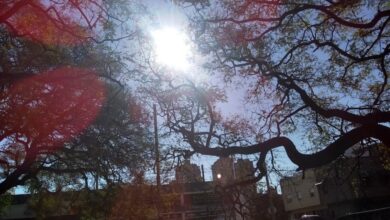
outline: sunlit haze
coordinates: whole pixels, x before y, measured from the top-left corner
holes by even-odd
[[[156,61],[161,64],[178,71],[184,71],[188,69],[190,65],[189,59],[191,55],[191,49],[188,38],[185,33],[175,28],[171,27],[166,27],[153,31],[152,32],[152,36],[154,45],[154,49],[156,56]]]

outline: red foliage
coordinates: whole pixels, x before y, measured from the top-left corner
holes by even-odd
[[[244,1],[227,1],[222,4],[225,12],[213,19],[217,23],[217,27],[213,34],[217,37],[219,43],[226,44],[231,44],[239,46],[245,45],[251,39],[255,38],[279,21],[280,12],[279,12],[281,4],[279,0],[272,0],[260,1],[246,0]]]
[[[7,92],[1,94],[0,117],[1,130],[5,133],[9,133],[8,140],[11,138],[16,142],[25,141],[26,145],[38,151],[49,151],[54,150],[81,133],[95,119],[101,108],[105,99],[105,90],[103,84],[92,71],[83,69],[66,67],[45,72],[40,74],[20,81],[9,88]],[[15,140],[17,136],[21,137],[19,140]]]

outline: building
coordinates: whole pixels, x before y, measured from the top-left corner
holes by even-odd
[[[166,196],[171,197],[176,194],[176,200],[174,206],[169,210],[161,213],[160,218],[166,220],[207,220],[211,219],[216,220],[238,220],[242,218],[236,218],[236,214],[233,208],[227,205],[222,195],[218,194],[215,190],[215,186],[214,182],[195,182],[191,183],[171,183],[162,187],[162,197]]]
[[[254,167],[250,160],[239,159],[235,162],[231,157],[226,157],[224,158],[219,158],[212,166],[213,181],[209,182],[199,181],[202,180],[199,167],[188,160],[185,161],[184,164],[176,169],[176,182],[166,186],[164,186],[166,195],[179,195],[179,199],[173,210],[162,214],[163,219],[167,219],[174,220],[178,219],[182,220],[193,219],[230,219],[234,220],[249,219],[249,211],[248,207],[249,197],[256,197],[256,185],[254,184],[238,188],[238,193],[222,193],[218,191],[219,186],[225,186],[241,180],[246,180],[254,177]]]
[[[247,180],[253,179],[255,172],[252,161],[245,159],[237,159],[236,161],[230,157],[225,157],[223,158],[219,158],[212,166],[213,181],[214,181],[216,185],[225,186]],[[234,188],[234,192],[224,193],[231,198],[226,198],[226,200],[235,201],[235,204],[224,203],[228,207],[233,205],[232,209],[238,210],[237,211],[236,219],[251,219],[251,210],[253,206],[252,202],[253,202],[257,194],[256,183],[247,185],[237,186]]]
[[[284,205],[289,214],[289,219],[297,219],[304,214],[317,214],[326,219],[334,219],[349,213],[385,207],[390,206],[390,171],[385,169],[380,158],[380,152],[374,147],[370,147],[368,152],[359,152],[360,157],[352,156],[341,158],[335,162],[326,166],[315,169],[306,170],[303,178],[303,173],[299,173],[281,180],[281,185]]]
[[[237,181],[243,181],[248,180],[254,178],[255,170],[255,169],[252,162],[248,159],[238,159],[234,165],[234,169],[235,179]],[[243,189],[244,193],[249,197],[253,195],[257,194],[257,188],[256,183],[255,183],[244,186]]]
[[[251,212],[252,219],[270,220],[274,219],[275,220],[284,220],[288,219],[288,217],[283,204],[283,200],[282,195],[277,193],[277,190],[276,190],[272,188],[266,192],[262,193],[258,193],[254,198],[252,202],[253,206]],[[273,214],[269,208],[271,203],[270,199],[272,199],[272,204],[275,208]],[[274,216],[271,215],[274,214]]]
[[[254,176],[255,169],[254,169],[252,161],[251,161],[247,159],[237,159],[234,166],[235,170],[234,171],[235,175],[235,179],[241,180],[245,180],[251,178],[255,177]]]
[[[215,183],[211,181],[210,182],[182,183],[174,182],[161,186],[159,196],[156,195],[156,186],[146,185],[122,186],[122,191],[116,196],[115,203],[111,210],[112,212],[108,219],[127,219],[131,216],[131,219],[170,220],[242,220],[236,212],[230,200],[227,200],[225,195],[222,195],[215,191]],[[33,220],[39,217],[30,204],[31,195],[12,195],[12,204],[0,215],[0,219],[9,220]],[[47,211],[45,219],[52,220],[79,219],[83,219],[78,210],[71,211],[71,209],[61,206],[65,210],[54,214],[51,209]],[[57,194],[53,193],[51,196],[62,199],[66,193]],[[159,211],[155,205],[161,203]],[[138,213],[142,208],[142,212],[149,212],[147,213]],[[133,210],[135,206],[137,210]]]
[[[220,158],[213,164],[211,168],[212,170],[213,181],[216,181],[222,184],[223,185],[230,183],[235,179],[234,170],[234,162],[232,158],[230,157],[223,157],[225,158]]]
[[[219,182],[223,185],[239,181],[247,180],[253,178],[254,178],[255,169],[252,162],[248,159],[237,159],[237,161],[230,157],[224,157],[218,159],[212,166],[213,181]]]
[[[176,181],[180,183],[189,183],[202,182],[203,178],[202,179],[200,168],[196,164],[192,164],[189,159],[186,159],[182,165],[177,167],[175,171],[175,173]]]
[[[249,219],[249,203],[252,201],[250,197],[257,198],[256,189],[256,184],[248,186],[240,187],[231,192],[220,191],[222,184],[228,184],[237,181],[249,179],[254,176],[254,169],[251,161],[247,160],[239,159],[235,162],[232,158],[221,158],[215,162],[212,168],[213,172],[214,181],[205,182],[197,165],[190,162],[190,160],[185,160],[181,166],[177,167],[175,176],[177,180],[167,184],[162,185],[158,190],[155,185],[146,184],[142,182],[129,185],[122,185],[118,187],[120,191],[116,194],[113,207],[109,209],[115,213],[110,213],[110,219],[126,219],[126,216],[133,216],[137,214],[138,218],[154,219],[175,220],[207,220],[211,219],[218,220],[238,220]],[[36,215],[28,204],[30,195],[14,196],[14,202],[0,219],[35,219]],[[62,207],[65,211],[57,213],[53,215],[49,215],[49,219],[67,219],[67,217],[72,216],[70,219],[80,219],[79,210]],[[44,197],[57,196],[62,199],[66,193],[52,194],[50,193]],[[140,209],[144,213],[137,213]],[[82,193],[77,191],[75,194]]]
[[[321,202],[319,193],[317,185],[318,185],[318,181],[314,169],[305,171],[304,179],[301,172],[291,177],[285,178],[280,181],[284,206],[286,211],[291,215],[290,219],[299,219],[301,215],[307,213],[311,213],[315,214],[318,210],[322,210],[327,208]]]

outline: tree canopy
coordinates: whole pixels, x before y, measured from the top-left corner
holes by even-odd
[[[185,88],[192,91],[183,105],[183,98],[173,100],[171,105],[166,107],[168,125],[174,130],[182,134],[194,153],[219,156],[259,154],[258,168],[261,172],[256,181],[264,175],[264,164],[267,154],[274,148],[283,147],[289,159],[302,170],[327,164],[339,157],[349,148],[358,143],[362,144],[381,142],[390,148],[390,127],[388,68],[390,47],[389,31],[390,7],[387,1],[282,1],[278,0],[264,1],[188,1],[177,1],[186,8],[192,6],[190,25],[199,48],[209,59],[206,66],[211,74],[221,75],[223,80],[214,84],[237,85],[247,91],[247,102],[251,103],[253,116],[248,122],[237,118],[227,121],[222,120],[215,108],[215,100],[202,88],[192,85]],[[303,153],[290,137],[297,131],[301,132],[300,138],[309,140],[316,149]],[[241,137],[238,135],[250,131],[252,138],[247,133]]]
[[[159,114],[166,119],[160,124],[167,127],[164,134],[173,144],[173,134],[180,134],[178,145],[168,149],[174,156],[178,151],[186,157],[195,153],[224,157],[236,154],[257,156],[258,181],[264,176],[266,156],[274,149],[282,147],[291,161],[303,170],[330,163],[356,144],[370,144],[380,142],[389,147],[390,95],[388,79],[390,4],[386,1],[377,0],[331,1],[248,0],[236,1],[176,0],[189,14],[190,30],[198,49],[206,60],[202,68],[211,74],[210,83],[200,83],[167,74],[168,70],[154,63],[148,37],[141,32],[139,15],[144,12],[135,2],[119,1],[31,1],[19,0],[0,2],[0,122],[0,156],[1,174],[0,193],[32,179],[42,185],[54,181],[53,172],[73,179],[69,182],[88,188],[92,182],[108,184],[120,180],[139,168],[137,162],[149,156],[140,147],[148,143],[147,129],[142,108],[136,98],[142,97],[142,106],[149,101],[160,104]],[[250,107],[251,116],[224,118],[218,110],[218,103],[225,99],[233,86],[246,91],[246,101]],[[306,153],[293,139],[297,133],[315,147]],[[133,87],[131,96],[126,93],[124,87]],[[130,41],[132,46],[120,50]]]
[[[120,39],[132,42],[138,35],[135,14],[132,10],[137,4],[124,5],[122,1],[1,1],[0,6],[0,135],[0,195],[15,186],[29,184],[33,189],[58,190],[95,189],[115,183],[129,182],[134,172],[149,167],[150,153],[148,135],[148,122],[144,109],[138,102],[136,97],[116,79],[124,72],[119,52],[112,49],[112,44]],[[125,23],[126,27],[119,28]]]

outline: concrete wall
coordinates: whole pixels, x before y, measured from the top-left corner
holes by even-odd
[[[229,157],[225,158],[221,158],[216,161],[212,166],[212,169],[213,181],[216,181],[224,185],[231,182],[233,179],[234,181],[233,163],[233,159]]]
[[[285,207],[286,211],[290,211],[294,210],[307,208],[321,205],[320,199],[319,192],[317,188],[317,182],[315,174],[313,170],[306,170],[304,179],[302,178],[302,174],[298,174],[292,177],[285,178],[281,180],[281,187],[283,200]]]

